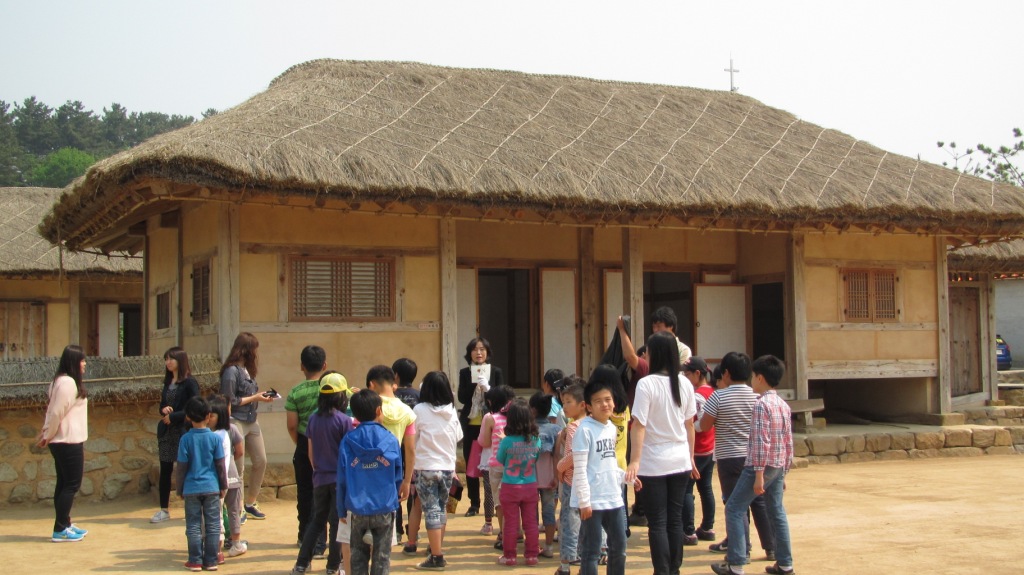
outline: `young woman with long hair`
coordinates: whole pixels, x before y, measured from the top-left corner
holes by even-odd
[[[165,374],[159,409],[160,419],[157,427],[160,467],[159,488],[160,508],[150,519],[150,523],[159,523],[171,519],[168,510],[174,464],[177,459],[178,445],[181,437],[188,427],[184,409],[189,399],[199,395],[198,382],[192,377],[187,353],[180,347],[172,347],[166,351],[163,357],[165,362]]]

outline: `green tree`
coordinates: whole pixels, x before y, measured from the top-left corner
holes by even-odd
[[[218,114],[219,112],[217,109],[213,108],[209,108],[203,112],[202,111],[202,116],[204,119]]]
[[[994,147],[983,144],[967,148],[962,152],[958,150],[956,142],[945,143],[941,141],[937,143],[938,147],[946,150],[952,158],[952,169],[960,170],[960,163],[965,162],[962,171],[999,182],[1007,183],[1024,187],[1024,171],[1018,164],[1017,154],[1024,152],[1024,132],[1019,128],[1013,128],[1013,140],[1011,144]],[[949,162],[943,162],[943,166],[948,166]],[[975,152],[981,157],[975,156]]]
[[[32,185],[46,187],[64,187],[76,178],[84,174],[87,169],[96,161],[95,157],[83,151],[73,148],[61,148],[47,156],[32,172],[28,182]]]
[[[14,124],[14,116],[10,111],[11,105],[4,101],[0,101],[0,186],[24,186],[23,170],[28,154],[18,142],[17,135]]]
[[[15,128],[19,142],[29,153],[44,156],[58,148],[59,137],[52,115],[53,109],[41,102],[33,96],[25,99],[21,106],[15,106],[14,117]]]
[[[94,154],[102,148],[100,119],[93,114],[91,110],[86,110],[80,101],[69,101],[55,110],[55,123],[58,134],[60,147],[77,148]]]

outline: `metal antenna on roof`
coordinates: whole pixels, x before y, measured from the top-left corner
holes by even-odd
[[[734,68],[733,63],[732,55],[730,55],[730,63],[729,67],[723,71],[729,72],[730,76],[730,92],[737,92],[740,88],[734,84],[734,74],[740,72],[739,70]]]

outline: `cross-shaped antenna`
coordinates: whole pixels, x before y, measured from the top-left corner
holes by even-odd
[[[734,85],[734,74],[741,72],[733,67],[733,60],[730,55],[730,63],[729,67],[723,71],[729,72],[730,76],[730,92],[737,92],[739,89],[739,87]]]

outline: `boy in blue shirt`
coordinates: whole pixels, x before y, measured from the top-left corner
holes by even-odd
[[[226,495],[227,479],[222,440],[208,428],[211,409],[209,403],[201,397],[192,397],[185,406],[185,415],[193,426],[179,441],[176,476],[177,494],[184,499],[188,556],[185,567],[191,571],[217,570],[221,530],[221,500]]]
[[[389,573],[391,544],[394,526],[394,512],[399,503],[399,490],[403,480],[401,449],[397,439],[380,423],[383,418],[381,397],[372,390],[364,389],[352,396],[350,403],[353,415],[360,423],[354,430],[346,434],[341,443],[338,461],[336,495],[339,521],[345,523],[351,511],[351,575],[385,575]],[[372,572],[370,558],[370,545],[363,540],[368,531],[372,538]]]

